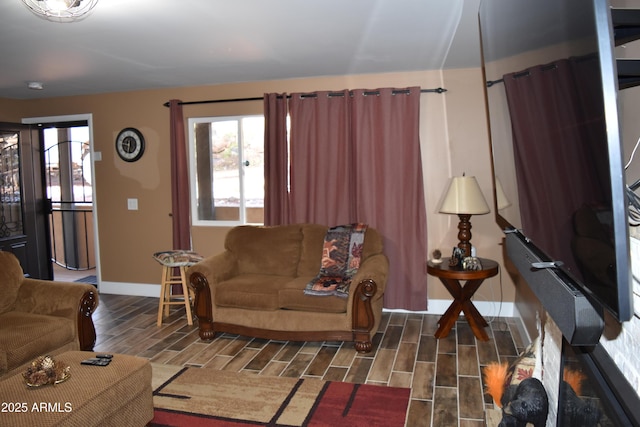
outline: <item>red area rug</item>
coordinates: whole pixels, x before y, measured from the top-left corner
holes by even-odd
[[[410,389],[325,381],[319,380],[261,376],[253,374],[238,373],[202,368],[183,368],[154,391],[155,419],[148,425],[152,427],[169,426],[222,427],[259,425],[282,426],[386,426],[404,426],[410,397]]]

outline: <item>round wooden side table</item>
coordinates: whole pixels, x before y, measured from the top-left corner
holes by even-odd
[[[439,265],[428,261],[427,273],[439,278],[454,299],[453,302],[440,319],[438,328],[434,335],[438,338],[446,338],[462,311],[476,338],[488,342],[489,338],[484,328],[489,325],[470,300],[484,280],[498,274],[499,266],[497,262],[489,259],[479,258],[483,269],[477,270],[467,270],[449,265],[449,258],[445,258]],[[460,281],[465,281],[464,286]]]

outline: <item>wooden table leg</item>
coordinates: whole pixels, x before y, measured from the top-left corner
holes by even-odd
[[[457,320],[462,309],[461,299],[462,293],[462,287],[458,280],[453,279],[439,278],[445,287],[447,289],[454,299],[453,303],[449,307],[442,316],[438,322],[439,326],[434,335],[437,339],[447,337],[450,331]]]
[[[457,320],[462,309],[462,305],[459,301],[455,300],[453,302],[442,316],[438,322],[439,326],[434,335],[438,339],[442,338],[447,337],[450,331]]]
[[[488,324],[473,304],[471,298],[483,282],[483,279],[468,280],[463,287],[459,281],[454,279],[439,278],[454,299],[454,301],[440,319],[438,328],[434,336],[438,338],[446,337],[457,320],[462,311],[476,338],[483,341],[488,341],[489,337],[484,329]]]

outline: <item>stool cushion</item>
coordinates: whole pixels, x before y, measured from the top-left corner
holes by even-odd
[[[171,267],[190,266],[202,260],[204,258],[195,252],[183,250],[172,250],[159,252],[153,254],[153,258],[161,264],[165,266]]]

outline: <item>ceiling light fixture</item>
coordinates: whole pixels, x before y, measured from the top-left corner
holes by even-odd
[[[44,88],[44,86],[42,82],[34,81],[32,81],[27,83],[27,87],[30,89],[35,90],[43,90]]]
[[[60,22],[70,22],[82,19],[96,6],[99,0],[21,0],[33,13],[40,17],[51,21]]]

